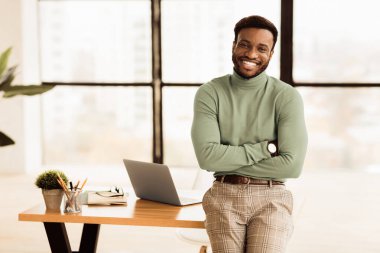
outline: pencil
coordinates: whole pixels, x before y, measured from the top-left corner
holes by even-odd
[[[80,188],[76,189],[78,188],[76,188],[74,196],[73,195],[74,198],[77,197],[82,190],[85,185],[87,181],[87,177],[82,184]],[[79,185],[79,182],[78,183]]]
[[[83,183],[79,189],[82,190],[85,185],[87,181],[87,178],[86,178]]]
[[[69,193],[68,192],[65,188],[65,185],[61,183],[61,182],[57,177],[57,182],[59,183],[63,190],[67,198],[70,199]]]
[[[61,184],[61,185],[65,191],[69,192],[69,191],[65,183],[62,178],[58,175],[58,180]]]

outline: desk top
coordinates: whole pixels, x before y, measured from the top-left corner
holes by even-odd
[[[97,206],[91,205],[83,205],[81,214],[67,214],[62,211],[58,212],[51,212],[46,210],[44,204],[38,205],[19,214],[19,221],[50,222],[75,223],[104,224],[122,225],[145,226],[172,227],[195,228],[204,228],[204,224],[205,216],[201,204],[190,205],[182,207],[169,205],[151,201],[128,197],[128,205]]]

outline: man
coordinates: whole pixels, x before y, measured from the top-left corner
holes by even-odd
[[[235,36],[232,49],[233,74],[220,77],[202,85],[197,92],[194,104],[194,116],[192,128],[192,140],[200,168],[213,172],[216,179],[213,185],[205,194],[203,200],[203,207],[206,214],[206,228],[210,239],[213,252],[254,253],[284,252],[293,229],[292,214],[292,195],[284,186],[285,178],[297,178],[300,174],[306,153],[307,139],[302,100],[298,92],[291,86],[275,78],[268,76],[265,71],[274,52],[278,31],[270,21],[260,16],[249,16],[239,21],[234,28]]]

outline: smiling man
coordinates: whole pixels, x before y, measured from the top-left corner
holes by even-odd
[[[239,21],[234,28],[235,36],[232,49],[233,73],[212,80],[202,85],[198,90],[195,98],[192,131],[192,139],[199,165],[203,169],[214,172],[215,180],[212,187],[204,194],[203,207],[206,214],[206,228],[210,239],[213,252],[264,253],[284,252],[293,229],[292,216],[292,193],[286,189],[285,182],[287,178],[295,178],[300,175],[305,157],[307,144],[307,134],[305,124],[302,98],[293,87],[275,78],[268,76],[265,71],[273,54],[278,34],[276,27],[268,20],[259,16],[249,16]]]
[[[241,30],[238,35],[237,39],[233,42],[233,54],[232,58],[234,65],[235,71],[241,76],[247,78],[251,78],[259,74],[264,71],[267,67],[272,56],[273,52],[274,42],[272,33],[268,30],[256,28],[247,28]]]

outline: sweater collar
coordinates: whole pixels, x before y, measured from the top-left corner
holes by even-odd
[[[265,72],[265,71],[259,74],[259,75],[249,79],[246,79],[237,74],[235,70],[234,70],[231,78],[232,80],[232,84],[241,87],[252,87],[252,88],[256,87],[260,87],[264,85],[267,81],[267,76]]]

